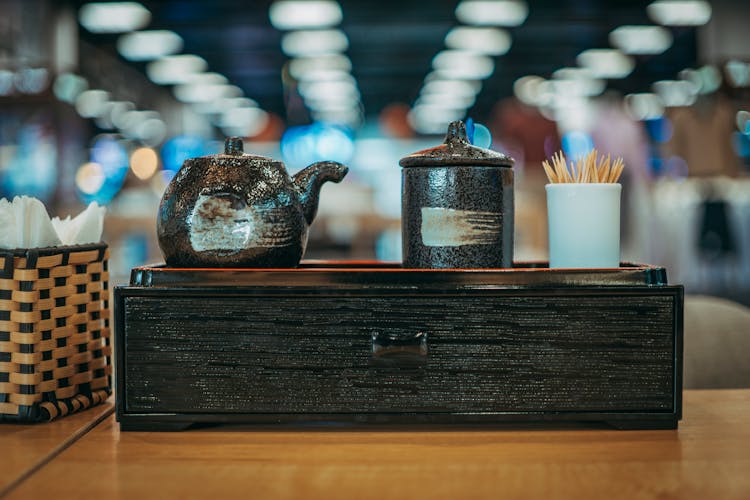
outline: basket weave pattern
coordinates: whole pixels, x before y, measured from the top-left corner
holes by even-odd
[[[0,421],[33,422],[49,420],[103,402],[111,392],[111,359],[108,276],[107,266],[109,253],[106,245],[99,244],[41,249],[0,251]]]

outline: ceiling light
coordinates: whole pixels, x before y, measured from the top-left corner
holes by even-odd
[[[75,107],[80,116],[84,118],[94,118],[99,116],[105,111],[107,102],[109,101],[109,93],[102,90],[86,90],[78,95],[75,102]]]
[[[410,114],[407,117],[409,124],[417,133],[427,135],[434,135],[445,134],[450,121],[431,120],[429,118]]]
[[[280,30],[287,30],[311,28],[323,28],[335,26],[341,23],[343,16],[340,5],[334,1],[303,1],[284,0],[274,2],[269,9],[269,15],[272,26]]]
[[[94,122],[98,128],[105,130],[111,130],[115,128],[115,127],[111,120],[111,111],[113,107],[114,102],[105,102],[103,106],[103,110],[94,118]]]
[[[41,92],[47,87],[48,81],[48,72],[46,68],[23,68],[14,75],[14,81],[16,89],[22,93],[31,94],[36,94]]]
[[[187,79],[186,84],[193,85],[218,85],[227,84],[228,82],[226,77],[219,73],[211,72],[206,73],[198,73],[190,75]]]
[[[353,76],[348,71],[336,70],[327,70],[323,69],[321,70],[317,70],[307,71],[300,75],[299,81],[321,81],[354,80]]]
[[[664,108],[662,102],[656,94],[650,93],[638,93],[636,94],[630,94],[626,95],[624,100],[628,113],[636,120],[646,120],[660,118],[664,113]]]
[[[114,127],[121,129],[127,124],[126,118],[126,114],[131,111],[135,110],[135,106],[134,103],[127,101],[120,101],[116,102],[113,102],[109,108],[109,119]]]
[[[292,77],[298,80],[306,79],[307,74],[320,72],[339,71],[350,72],[353,67],[349,58],[342,54],[336,54],[334,55],[325,55],[292,59],[289,64],[289,72]]]
[[[160,117],[159,113],[147,110],[143,111],[132,110],[123,113],[120,119],[120,130],[127,136],[131,138],[137,138],[138,134],[137,133],[139,126],[150,119],[159,119]]]
[[[525,21],[528,15],[528,7],[525,1],[504,0],[490,1],[463,1],[457,7],[455,13],[456,17],[460,22],[471,25],[475,25],[486,26],[490,25],[499,26],[519,26]]]
[[[144,6],[136,2],[96,2],[83,5],[79,12],[79,21],[82,26],[92,33],[118,33],[130,31],[142,28],[150,22],[151,14]]]
[[[691,68],[687,68],[682,70],[678,73],[679,79],[688,82],[696,88],[700,90],[702,86],[702,79],[699,71]]]
[[[222,84],[187,83],[174,86],[173,93],[176,99],[185,103],[191,103],[210,102],[222,98],[240,97],[241,91],[238,87]]]
[[[497,28],[486,28],[459,26],[450,30],[446,36],[445,41],[446,48],[469,50],[480,53],[496,56],[507,53],[511,46],[511,38],[507,31]]]
[[[55,95],[59,100],[72,104],[79,95],[88,88],[88,82],[84,77],[70,73],[63,73],[57,77],[53,85],[53,91]]]
[[[698,88],[693,84],[684,80],[663,80],[655,82],[652,86],[653,90],[659,97],[664,106],[670,107],[691,106],[696,100]]]
[[[671,45],[673,39],[671,33],[665,28],[658,26],[640,26],[626,25],[617,28],[610,33],[609,38],[611,44],[627,54],[644,55],[660,54],[667,50]]]
[[[423,87],[421,93],[423,95],[431,94],[433,93],[442,95],[451,94],[462,96],[475,96],[481,89],[481,83],[473,80],[433,80],[427,82]]]
[[[709,94],[714,92],[721,86],[722,78],[720,71],[715,67],[711,65],[707,65],[697,69],[688,68],[680,71],[678,75],[680,80],[687,82],[695,89],[695,93],[700,94]]]
[[[208,102],[228,96],[224,95],[226,85],[201,84],[185,83],[174,87],[172,92],[178,101],[187,103]]]
[[[444,134],[446,131],[450,122],[461,119],[465,116],[466,110],[458,108],[450,108],[434,106],[417,106],[408,113],[407,118],[411,126],[416,131],[423,134]]]
[[[709,94],[719,89],[722,82],[722,76],[719,70],[714,66],[710,65],[706,65],[697,70],[701,80],[701,85],[699,93],[704,94]]]
[[[735,119],[738,131],[746,135],[750,134],[750,112],[745,110],[741,110],[737,112]]]
[[[494,72],[494,63],[491,58],[468,51],[460,50],[445,50],[438,53],[433,59],[432,64],[434,69],[449,72],[457,78],[468,79],[483,79],[488,77]]]
[[[633,59],[616,49],[603,49],[589,49],[582,52],[577,56],[577,63],[581,66],[588,69],[595,77],[612,79],[627,77],[633,70],[635,65]]]
[[[590,70],[586,68],[570,67],[564,67],[557,70],[552,73],[552,77],[556,79],[565,80],[583,80],[595,78],[593,74]]]
[[[549,95],[545,96],[545,92],[550,87],[542,85],[547,81],[541,77],[533,75],[529,75],[520,78],[515,81],[513,85],[514,94],[520,101],[527,105],[534,106],[543,105],[549,98],[553,94],[550,92],[546,92]]]
[[[281,42],[282,50],[285,54],[292,57],[339,53],[346,51],[349,44],[348,39],[342,31],[338,30],[306,30],[290,32],[284,35]]]
[[[136,137],[145,143],[150,146],[155,146],[163,141],[167,134],[167,128],[165,122],[158,118],[149,118],[138,125],[135,131]]]
[[[589,131],[593,129],[596,123],[597,115],[594,107],[589,99],[583,98],[574,98],[570,99],[557,99],[550,104],[550,111],[557,123],[558,129],[563,135],[562,140],[562,145],[566,153],[589,151],[593,148],[592,140],[590,136],[583,131]],[[579,142],[576,138],[580,139],[586,138],[584,142],[585,147],[575,147],[575,144]],[[571,156],[578,156],[578,153]],[[577,134],[585,134],[582,136]]]
[[[594,79],[588,80],[580,79],[576,80],[572,79],[567,79],[559,80],[549,80],[550,88],[542,87],[546,90],[550,90],[555,94],[564,100],[574,97],[585,97],[598,95],[602,93],[606,87],[603,81],[599,79]]]
[[[197,73],[201,73],[206,70],[207,64],[204,59],[194,55],[185,54],[164,57],[155,61],[149,63],[146,68],[147,75],[154,83],[166,85],[167,84],[173,84],[186,83]]]
[[[698,26],[706,24],[711,18],[712,10],[710,5],[707,1],[693,0],[663,0],[656,1],[647,6],[647,12],[649,17],[654,21],[660,24],[670,26]]]
[[[553,80],[550,82],[554,93],[566,98],[573,97],[594,96],[602,93],[605,88],[605,84],[603,80],[594,77],[593,73],[586,68],[568,67],[556,70],[553,74]]]
[[[445,104],[446,107],[467,109],[474,105],[476,99],[474,95],[461,95],[450,93],[446,94],[432,93],[428,93],[420,96],[415,102],[415,106],[426,105],[431,106]]]
[[[258,103],[255,101],[246,97],[237,97],[235,98],[221,98],[213,101],[196,103],[193,108],[198,112],[204,114],[209,114],[222,113],[232,108],[249,107],[257,107]]]
[[[314,112],[348,112],[354,110],[358,112],[361,107],[359,101],[360,100],[346,99],[340,99],[336,100],[306,100],[305,103],[308,109]]]
[[[425,104],[417,105],[412,108],[412,112],[415,114],[423,114],[430,115],[441,121],[448,119],[450,121],[462,118],[465,114],[467,108],[463,106],[455,105],[451,103],[441,103],[439,104]]]
[[[358,111],[359,107],[359,100],[349,100],[327,101],[313,101],[308,104],[308,107],[315,112],[344,113],[342,112]]]
[[[183,41],[181,37],[172,31],[164,30],[154,30],[152,31],[142,31],[130,33],[121,36],[117,42],[117,48],[120,54],[126,59],[133,61],[144,61],[156,59],[165,56],[175,54],[181,51],[183,47]]]
[[[236,135],[245,137],[256,135],[264,129],[269,119],[268,114],[264,111],[258,108],[243,107],[231,109],[222,114],[218,124],[227,135]]]
[[[14,87],[14,73],[11,71],[3,69],[0,69],[0,96],[9,95],[13,91]]]
[[[241,108],[233,108],[224,113],[218,123],[223,127],[240,127],[254,123],[267,117],[267,113],[260,108],[250,107],[243,107]]]
[[[449,70],[436,70],[432,69],[424,78],[425,83],[430,83],[434,81],[464,81],[475,87],[477,93],[482,87],[482,83],[480,80],[468,78],[459,78]]]
[[[325,111],[329,110],[334,111],[339,111],[345,109],[359,109],[360,107],[359,99],[354,97],[326,97],[328,98],[316,99],[305,99],[305,105],[309,109],[315,111]]]
[[[745,87],[750,86],[750,64],[739,60],[734,59],[729,61],[725,65],[725,69],[729,83],[735,87]]]
[[[359,98],[359,92],[355,84],[348,81],[322,81],[320,82],[304,82],[300,83],[299,88],[300,94],[307,99],[346,98]]]

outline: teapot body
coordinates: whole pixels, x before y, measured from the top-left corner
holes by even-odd
[[[260,161],[228,156],[218,161],[206,161],[202,158],[188,159],[166,190],[159,208],[157,224],[157,235],[168,266],[178,267],[288,267],[297,265],[305,251],[308,230],[297,190],[282,164],[265,159]]]
[[[283,164],[272,159],[243,153],[241,139],[231,138],[226,141],[225,153],[186,160],[165,191],[160,204],[157,219],[157,239],[169,267],[293,267],[299,264],[306,247],[309,227],[316,213],[321,185],[328,180],[339,182],[347,174],[347,167],[334,162],[322,162],[311,165],[290,178]]]

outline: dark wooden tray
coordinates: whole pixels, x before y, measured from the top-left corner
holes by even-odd
[[[134,269],[130,285],[115,288],[117,376],[117,414],[123,430],[181,429],[195,423],[453,423],[466,424],[529,421],[603,421],[622,428],[675,428],[681,416],[683,287],[668,285],[664,268],[628,263],[617,269],[548,269],[544,263],[518,263],[514,269],[418,270],[378,262],[306,262],[298,269],[176,269],[153,265]]]
[[[333,288],[345,286],[358,288],[385,284],[426,286],[471,286],[478,285],[514,287],[576,286],[667,285],[667,280],[665,268],[643,264],[623,263],[621,268],[601,269],[549,269],[547,262],[519,262],[510,269],[413,269],[403,268],[400,264],[374,261],[303,261],[298,268],[260,269],[226,268],[207,269],[193,268],[172,268],[162,265],[136,267],[131,272],[131,285],[146,287],[212,286],[259,286],[266,287],[289,286],[295,287],[310,286]]]

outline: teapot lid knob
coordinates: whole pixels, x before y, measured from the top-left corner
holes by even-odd
[[[244,151],[242,138],[238,137],[228,137],[225,141],[225,151],[224,151],[226,155],[234,155],[241,156]]]

